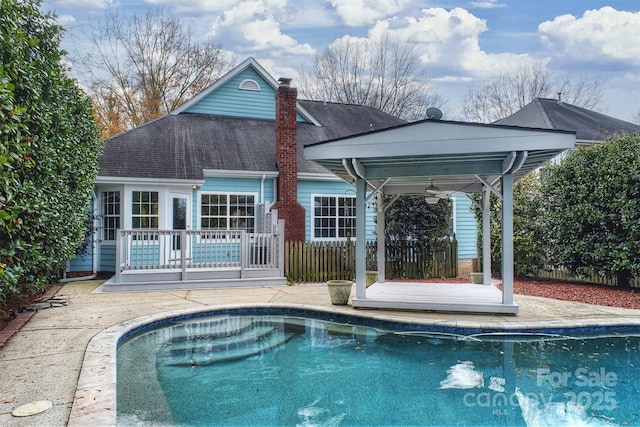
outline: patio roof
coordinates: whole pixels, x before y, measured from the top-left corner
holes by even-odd
[[[344,138],[330,140],[308,145],[304,150],[305,157],[320,164],[351,183],[359,177],[376,186],[389,178],[384,188],[384,194],[423,194],[425,189],[431,182],[443,192],[481,192],[483,183],[478,177],[493,184],[502,174],[511,173],[516,180],[566,150],[573,148],[575,143],[575,132],[437,120],[426,120]]]
[[[502,287],[501,298],[488,300],[482,305],[455,295],[454,288],[448,287],[444,297],[432,298],[423,293],[393,287],[391,292],[367,291],[365,284],[366,252],[364,239],[356,239],[356,295],[352,300],[353,307],[461,311],[474,311],[517,314],[518,308],[513,299],[513,182],[564,151],[575,147],[575,132],[433,120],[425,120],[382,130],[318,143],[305,147],[304,154],[307,159],[315,161],[356,186],[356,236],[366,235],[366,202],[371,196],[366,193],[371,190],[385,194],[426,194],[426,189],[432,185],[438,188],[438,193],[482,192],[483,252],[483,282],[489,286],[491,281],[489,217],[489,192],[493,191],[502,198]],[[378,264],[378,283],[385,283],[384,209],[379,202],[377,206]],[[485,295],[492,288],[486,288],[477,295]]]

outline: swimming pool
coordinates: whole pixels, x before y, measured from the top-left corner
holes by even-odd
[[[582,330],[580,336],[568,337],[566,329],[514,330],[510,332],[403,324],[301,311],[250,310],[237,313],[233,311],[210,316],[203,313],[167,319],[136,328],[120,339],[117,357],[117,404],[119,425],[513,425],[630,425],[640,421],[640,412],[634,405],[640,390],[637,368],[640,364],[640,338],[632,332],[619,335],[604,328]]]

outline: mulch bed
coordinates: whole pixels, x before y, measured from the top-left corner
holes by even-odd
[[[552,281],[534,280],[514,280],[514,293],[517,294],[550,298],[569,301],[580,302],[590,304],[633,309],[640,309],[640,289],[622,289],[610,286],[569,282],[565,283]]]

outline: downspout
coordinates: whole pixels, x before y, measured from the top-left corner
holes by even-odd
[[[260,185],[260,203],[264,203],[264,185],[266,177],[266,174],[262,174]]]
[[[65,269],[63,273],[63,278],[58,281],[61,283],[66,283],[78,281],[92,280],[96,278],[97,274],[97,256],[96,258],[97,243],[96,208],[98,200],[95,189],[92,194],[93,200],[94,200],[92,214],[93,223],[92,232],[93,236],[92,237],[92,274],[87,276],[68,278],[67,273],[71,262],[67,260]]]

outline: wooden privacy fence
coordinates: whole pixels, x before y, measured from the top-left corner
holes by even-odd
[[[355,276],[355,242],[285,242],[285,274],[290,282],[323,282],[329,280],[353,280]],[[431,277],[457,277],[457,240],[453,237],[442,243],[442,249],[430,255],[411,242],[405,242],[386,247],[386,263],[385,267],[387,279],[423,279]],[[375,242],[366,242],[366,258],[367,270],[377,270],[377,246]]]

